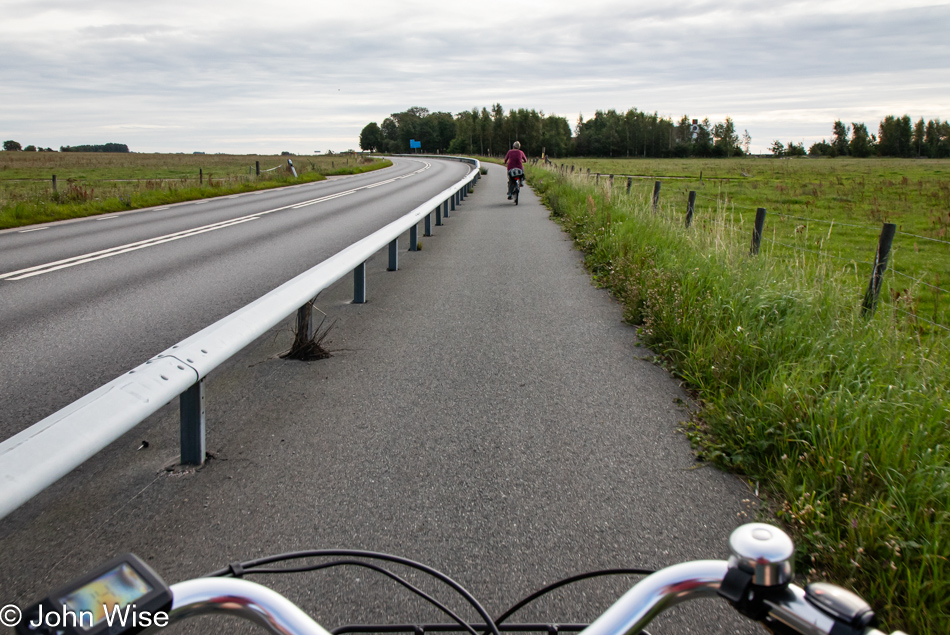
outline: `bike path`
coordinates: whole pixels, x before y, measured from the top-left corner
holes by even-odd
[[[417,253],[400,250],[400,271],[387,273],[384,252],[368,266],[368,304],[354,305],[349,277],[320,296],[316,305],[336,322],[327,340],[334,357],[308,364],[278,358],[290,342],[289,326],[264,337],[210,376],[207,386],[208,449],[215,457],[201,470],[162,470],[178,454],[176,402],[0,523],[0,603],[27,603],[120,551],[134,551],[170,581],[193,577],[233,562],[306,547],[380,550],[420,560],[451,575],[471,591],[495,614],[539,587],[566,576],[592,569],[639,566],[656,568],[691,559],[726,558],[728,534],[739,524],[753,520],[754,496],[740,480],[696,463],[678,423],[688,418],[685,392],[638,344],[635,328],[621,322],[621,306],[591,283],[578,252],[528,188],[516,207],[506,200],[504,169],[490,164],[489,173]],[[364,570],[257,579],[286,594],[330,629],[348,622],[443,620],[391,583]],[[521,617],[562,623],[592,619],[629,587],[629,579],[587,582],[557,595]],[[760,632],[718,601],[705,600],[665,618],[651,632]],[[200,632],[228,632],[232,622],[200,621]]]

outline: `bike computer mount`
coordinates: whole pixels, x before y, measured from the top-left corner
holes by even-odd
[[[16,628],[17,635],[132,635],[154,624],[160,626],[172,604],[172,593],[168,586],[151,568],[135,555],[128,553],[114,558],[27,608]]]

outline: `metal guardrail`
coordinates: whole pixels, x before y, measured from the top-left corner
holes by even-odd
[[[402,217],[371,234],[228,316],[198,332],[39,422],[0,443],[0,518],[4,517],[68,473],[180,395],[181,413],[182,464],[201,464],[205,456],[204,380],[211,371],[313,299],[317,294],[342,278],[350,271],[354,271],[354,302],[366,302],[365,264],[370,258],[389,245],[389,270],[397,270],[398,237],[410,230],[410,250],[416,250],[418,222],[425,221],[425,235],[431,235],[431,218],[435,213],[437,226],[461,202],[480,178],[480,164],[477,160],[460,157],[437,157],[470,163],[475,167],[468,175]]]

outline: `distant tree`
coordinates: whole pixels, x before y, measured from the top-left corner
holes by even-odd
[[[13,140],[8,140],[3,142],[3,151],[19,151],[23,148],[20,143]]]
[[[743,134],[740,141],[740,145],[742,149],[744,154],[749,154],[752,139],[748,132],[747,128]]]
[[[836,120],[833,125],[833,131],[831,144],[834,150],[834,156],[847,156],[849,153],[849,136],[850,130],[842,121]]]
[[[878,152],[883,156],[907,157],[912,155],[912,139],[913,135],[910,117],[906,115],[899,118],[889,114],[881,122],[879,126],[879,135]]]
[[[928,121],[924,132],[925,155],[931,158],[937,157],[937,150],[940,140],[938,130],[940,119]]]
[[[368,151],[375,152],[381,147],[382,135],[382,131],[377,123],[373,122],[366,125],[360,133],[359,144],[361,149]]]
[[[811,145],[808,151],[808,155],[814,157],[821,157],[836,156],[831,153],[834,152],[833,147],[824,139],[820,142],[818,142]]]
[[[92,152],[115,153],[126,153],[131,152],[126,144],[110,143],[94,145],[64,146],[60,146],[60,152]]]
[[[870,157],[874,149],[873,142],[873,138],[868,132],[866,125],[863,123],[856,123],[852,122],[852,138],[849,144],[849,153],[853,156],[863,158]]]
[[[31,145],[29,145],[25,147],[24,146],[23,151],[30,152],[34,152],[37,150],[35,146]]]
[[[717,155],[729,157],[736,155],[739,141],[732,118],[727,117],[724,122],[718,123],[713,127],[713,136],[715,140],[714,146],[717,150]]]
[[[803,143],[795,144],[790,141],[787,146],[785,150],[786,156],[791,157],[801,157],[806,156],[806,152]]]
[[[786,147],[784,143],[779,140],[774,140],[770,146],[770,150],[774,156],[779,157],[784,157],[786,153]]]
[[[913,131],[913,135],[912,146],[913,150],[917,156],[924,156],[924,151],[925,123],[923,118],[921,117],[915,125]]]

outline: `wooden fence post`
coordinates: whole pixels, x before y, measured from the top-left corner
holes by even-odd
[[[200,185],[203,184],[203,169],[200,168],[199,171],[199,183]]]
[[[661,181],[655,181],[652,200],[652,207],[654,212],[658,211],[657,210],[659,201],[661,185]]]
[[[628,177],[627,179],[626,194],[629,195],[631,190],[632,182],[632,177]]]
[[[610,173],[609,178],[609,183],[611,190],[613,187],[614,179],[614,175]]]
[[[256,169],[256,176],[260,176],[260,162],[258,159],[255,163]]]
[[[55,174],[53,175],[52,176],[52,188],[54,193],[58,192],[57,191],[57,179]]]
[[[688,205],[685,223],[685,227],[688,228],[690,227],[693,215],[695,202],[696,198],[696,191],[689,191],[688,200]]]
[[[870,317],[874,315],[882,283],[883,274],[886,270],[888,257],[896,230],[896,225],[891,223],[884,223],[880,236],[870,283],[862,304],[862,316]]]
[[[759,252],[766,213],[766,208],[757,208],[753,232],[751,250],[751,255],[757,255]]]

